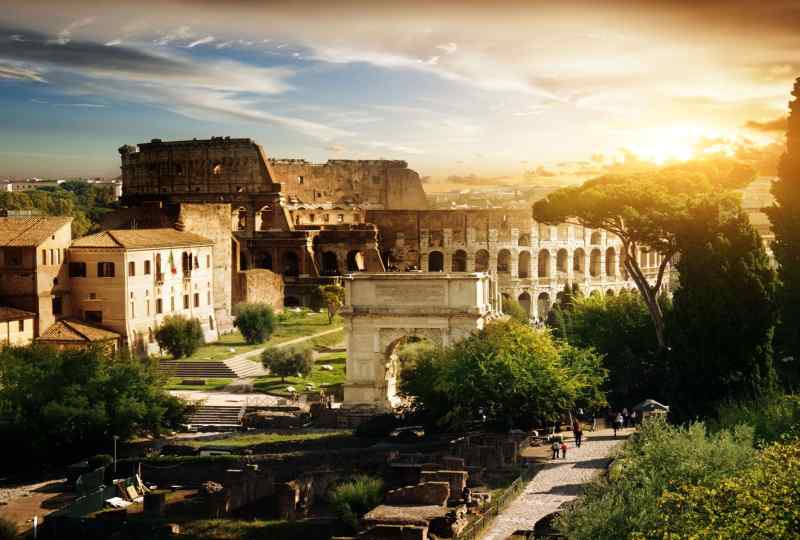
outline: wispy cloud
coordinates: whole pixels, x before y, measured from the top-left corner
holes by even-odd
[[[745,127],[752,130],[763,132],[785,132],[788,126],[788,117],[782,116],[771,120],[762,122],[753,120],[749,121],[745,124]]]
[[[191,49],[192,48],[202,45],[211,43],[215,41],[215,38],[212,36],[206,36],[206,37],[193,41],[186,46],[186,47]]]
[[[119,39],[113,39],[115,40],[111,40],[105,43],[105,46],[114,46],[119,45],[123,42]]]
[[[42,83],[46,83],[47,81],[39,70],[21,65],[7,64],[0,61],[0,80],[4,79],[11,80],[24,80]]]
[[[63,45],[68,44],[71,40],[72,33],[79,28],[95,23],[96,17],[90,16],[75,21],[70,24],[58,32],[58,36],[55,40],[50,40],[49,43]]]

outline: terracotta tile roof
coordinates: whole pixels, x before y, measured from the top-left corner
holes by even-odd
[[[191,246],[209,246],[213,244],[211,240],[195,234],[168,228],[160,228],[156,229],[119,229],[105,231],[78,239],[73,242],[71,247],[112,248],[137,249]]]
[[[45,330],[37,340],[44,342],[100,342],[120,338],[119,334],[115,332],[72,319],[63,319],[58,321]]]
[[[62,227],[71,223],[72,217],[47,217],[38,216],[34,217],[0,217],[0,246],[29,247],[36,246],[46,240]]]
[[[18,309],[11,307],[4,306],[0,306],[0,322],[12,321],[17,320],[27,319],[31,319],[35,318],[35,314],[30,312]]]

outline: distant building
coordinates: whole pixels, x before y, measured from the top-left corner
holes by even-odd
[[[49,327],[36,339],[37,343],[48,345],[60,350],[80,349],[92,346],[98,346],[105,349],[110,354],[115,353],[118,349],[121,339],[121,335],[110,330],[72,319],[62,319]]]
[[[10,345],[11,346],[22,346],[30,344],[34,337],[35,315],[34,313],[10,307],[0,306],[0,346]]]
[[[73,243],[69,251],[69,273],[74,307],[73,315],[82,321],[94,325],[101,325],[122,335],[124,343],[134,352],[141,355],[159,352],[153,334],[167,315],[182,315],[200,320],[206,341],[216,341],[218,333],[214,315],[212,241],[192,233],[166,228],[154,229],[110,230],[80,238]]]
[[[71,228],[72,217],[0,217],[0,304],[31,312],[37,314],[34,335],[38,336],[58,319],[70,313],[68,277],[66,271],[66,255],[72,239]]]

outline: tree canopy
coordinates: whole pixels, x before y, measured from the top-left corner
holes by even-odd
[[[245,339],[247,343],[252,344],[262,343],[271,337],[275,324],[275,317],[271,306],[265,303],[243,303],[236,306],[236,316],[233,322],[234,326],[238,329]]]
[[[594,406],[604,402],[602,394],[598,390],[605,376],[599,356],[590,350],[580,351],[554,340],[548,332],[510,320],[495,322],[450,347],[433,349],[417,357],[415,365],[401,372],[400,392],[411,400],[413,409],[426,413],[440,425],[460,427],[477,418],[480,409],[489,421],[506,426],[508,422],[524,427],[551,420],[577,406]]]
[[[622,243],[621,261],[644,298],[653,322],[659,347],[666,347],[663,314],[658,303],[658,297],[667,267],[678,250],[676,235],[688,217],[688,210],[692,201],[704,197],[724,196],[725,191],[742,187],[752,180],[755,174],[752,169],[738,163],[715,160],[688,163],[630,175],[606,175],[587,181],[582,186],[561,188],[534,204],[533,213],[537,221],[552,224],[572,221],[593,229],[603,229],[619,237]],[[639,264],[639,251],[642,247],[660,253],[663,257],[653,284],[649,281]]]
[[[335,284],[329,284],[327,285],[322,285],[318,287],[318,293],[323,303],[326,305],[328,313],[329,323],[332,323],[333,319],[344,304],[345,296],[345,289],[341,285]]]
[[[201,325],[198,319],[194,318],[188,318],[181,315],[171,315],[164,318],[161,324],[155,332],[155,337],[160,348],[168,351],[175,359],[187,356],[191,356],[203,342],[203,334]]]

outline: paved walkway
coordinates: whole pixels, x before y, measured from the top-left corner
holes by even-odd
[[[337,332],[342,330],[342,326],[327,330],[314,334],[285,341],[275,345],[266,345],[257,349],[235,355],[225,359],[226,360],[231,360],[248,359],[259,356],[266,348],[271,347],[279,348],[297,344],[313,339]]]
[[[612,429],[602,429],[593,433],[584,432],[584,442],[580,448],[575,448],[572,440],[568,442],[569,449],[565,460],[548,460],[544,466],[528,484],[523,493],[500,514],[482,536],[482,540],[504,540],[517,530],[532,530],[535,523],[544,516],[557,510],[564,503],[572,500],[581,494],[583,485],[589,483],[594,476],[606,469],[610,460],[608,456],[614,446],[622,442],[633,430],[631,429],[621,430],[619,438],[614,439]]]

